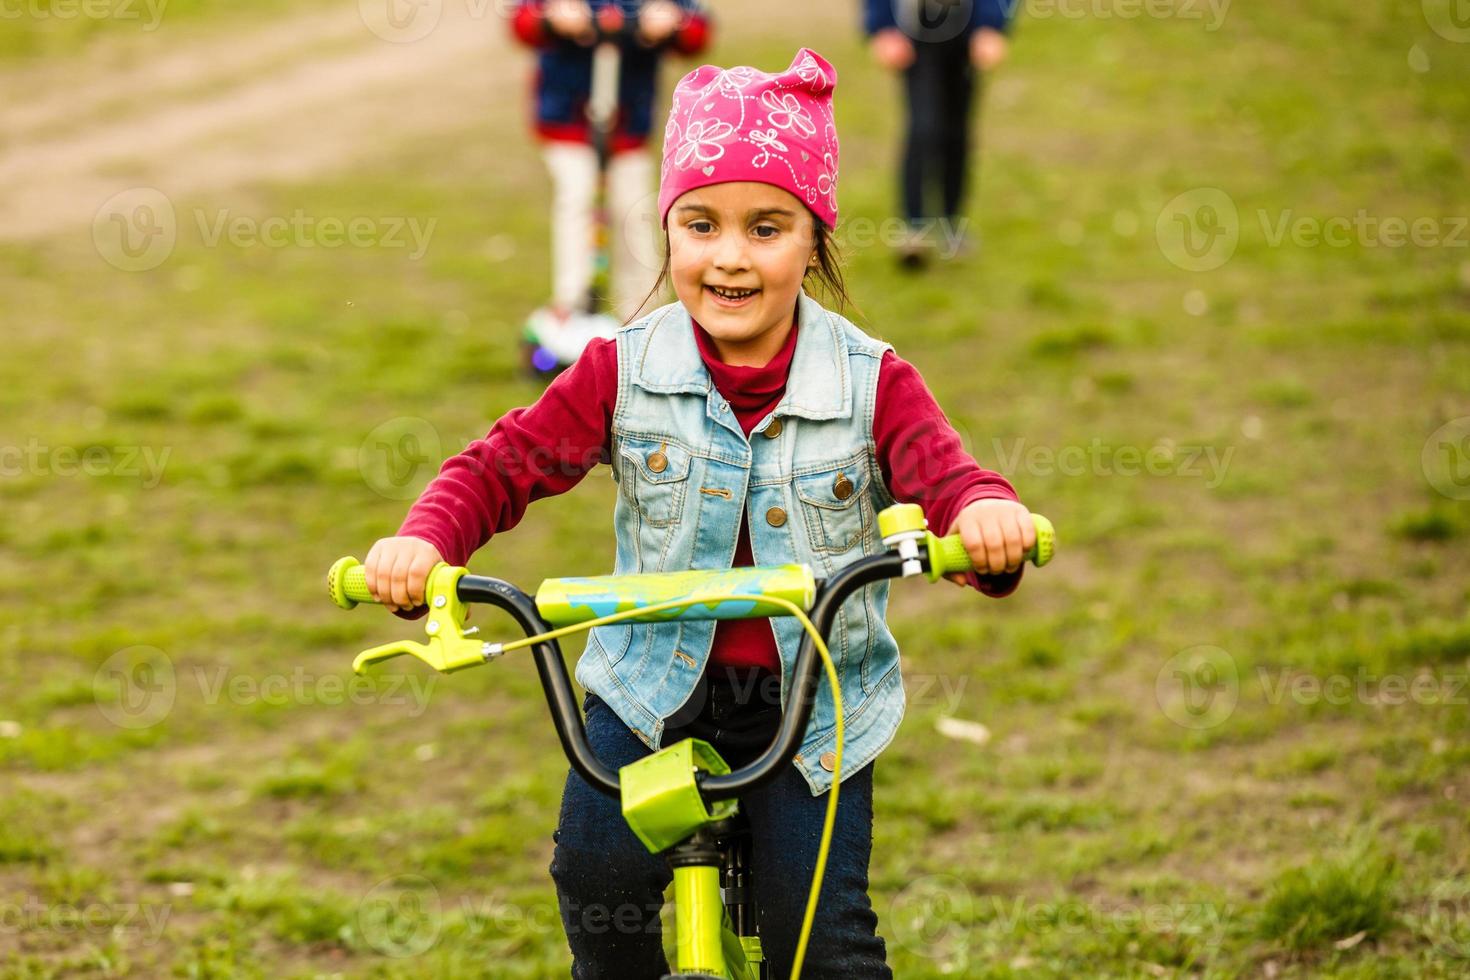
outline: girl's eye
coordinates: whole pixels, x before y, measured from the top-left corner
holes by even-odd
[[[768,239],[773,238],[780,234],[780,229],[772,225],[761,225],[755,227],[754,232],[758,238]]]
[[[688,226],[691,231],[697,234],[706,234],[713,230],[713,226],[711,222],[704,220],[697,220],[690,223]]]

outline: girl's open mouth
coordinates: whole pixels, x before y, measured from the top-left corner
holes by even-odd
[[[723,308],[732,309],[741,308],[750,304],[759,293],[760,289],[736,289],[712,286],[707,284],[704,288],[706,292],[713,300],[716,305]]]

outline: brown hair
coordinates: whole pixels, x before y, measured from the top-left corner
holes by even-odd
[[[809,209],[815,230],[815,248],[816,264],[807,269],[803,281],[813,278],[826,294],[830,302],[834,303],[839,311],[856,308],[847,290],[842,265],[841,252],[831,229]],[[668,235],[665,230],[663,262],[657,280],[637,310],[624,324],[630,323],[640,315],[669,280],[671,261],[671,247]]]

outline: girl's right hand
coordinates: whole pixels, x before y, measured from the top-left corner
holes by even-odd
[[[425,604],[426,579],[430,571],[444,560],[435,546],[420,538],[407,536],[381,538],[372,546],[363,562],[368,589],[377,600],[392,611],[409,611]]]

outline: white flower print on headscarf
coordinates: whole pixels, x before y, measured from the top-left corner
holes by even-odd
[[[733,126],[726,122],[699,119],[692,122],[684,134],[684,141],[679,147],[673,160],[679,169],[688,169],[699,164],[708,164],[721,158],[726,151],[722,144],[734,134]]]
[[[817,178],[817,190],[821,195],[831,198],[835,193],[837,174],[836,164],[830,152],[823,155],[824,169]]]
[[[812,85],[814,91],[819,90],[825,82],[825,76],[817,62],[810,55],[806,55],[794,69],[799,78]]]
[[[753,157],[752,164],[763,168],[770,162],[772,149],[781,153],[788,153],[788,146],[779,140],[776,129],[762,130],[757,129],[750,132],[749,141],[760,149],[760,153]]]
[[[737,94],[752,83],[756,77],[755,70],[748,66],[738,66],[730,69],[721,70],[709,87],[717,87],[722,93]]]
[[[769,90],[762,93],[762,103],[768,111],[768,120],[771,125],[782,129],[791,130],[806,138],[813,136],[817,129],[795,96],[788,92],[779,94]]]

